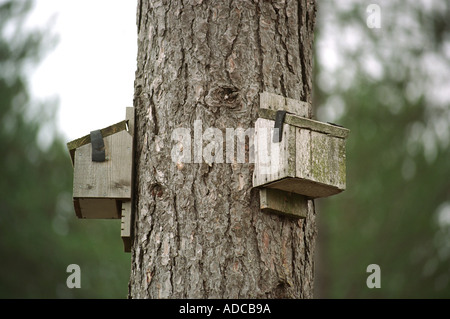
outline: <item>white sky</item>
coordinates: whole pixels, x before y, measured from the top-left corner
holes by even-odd
[[[39,99],[59,97],[58,120],[58,129],[68,141],[84,136],[93,130],[100,129],[125,119],[125,106],[132,106],[136,65],[137,44],[136,23],[136,0],[36,0],[34,9],[30,16],[29,24],[45,26],[54,15],[53,33],[59,34],[59,44],[40,64],[31,80],[32,95]]]

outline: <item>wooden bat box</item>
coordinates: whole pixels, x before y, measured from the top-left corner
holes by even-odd
[[[346,189],[346,165],[345,142],[350,130],[333,124],[324,123],[309,119],[305,117],[293,114],[293,112],[302,114],[302,109],[290,107],[286,100],[280,102],[278,96],[272,94],[264,93],[261,98],[261,106],[255,126],[255,166],[253,178],[253,187],[271,188],[303,195],[309,198],[319,198],[334,195]],[[275,120],[277,116],[277,110],[286,110],[280,129],[275,129]],[[274,141],[274,134],[281,134],[281,140]]]
[[[67,143],[74,171],[73,180],[73,199],[75,211],[78,218],[89,219],[121,219],[121,234],[124,244],[125,251],[129,252],[131,248],[131,214],[133,159],[134,108],[126,107],[126,120],[117,123],[101,130],[91,132],[91,134]]]

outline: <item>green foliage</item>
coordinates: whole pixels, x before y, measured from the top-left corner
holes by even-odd
[[[318,298],[450,298],[450,292],[450,164],[449,130],[450,124],[450,100],[443,82],[448,86],[449,56],[445,49],[449,44],[448,14],[450,9],[443,0],[427,8],[416,2],[397,4],[385,2],[381,5],[382,26],[379,30],[366,27],[366,4],[348,2],[346,6],[320,3],[318,34],[315,98],[319,106],[318,115],[320,120],[336,121],[351,130],[347,145],[347,190],[340,195],[319,201],[319,249],[321,253],[318,263]],[[381,289],[368,289],[366,266],[377,263],[381,268]],[[330,66],[327,55],[323,53],[325,37],[334,38],[339,51],[339,63]]]
[[[31,5],[32,1],[0,1],[0,141],[3,151],[0,161],[0,232],[1,236],[0,247],[0,298],[126,298],[130,263],[130,256],[124,253],[120,235],[120,221],[93,221],[77,220],[72,205],[72,167],[64,141],[57,135],[44,147],[39,144],[43,127],[54,128],[55,103],[49,102],[38,104],[30,98],[25,74],[29,67],[39,61],[43,53],[53,41],[40,31],[28,31],[23,28],[23,21]],[[66,287],[67,266],[74,263],[81,266],[81,289],[70,289]]]

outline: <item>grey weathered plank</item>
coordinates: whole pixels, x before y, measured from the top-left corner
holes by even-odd
[[[269,213],[274,213],[291,217],[298,218],[306,218],[308,210],[308,206],[307,197],[294,193],[287,192],[275,189],[268,188],[264,188],[260,190],[260,207],[261,211]]]
[[[264,187],[277,189],[302,195],[306,196],[310,198],[318,198],[331,196],[339,193],[344,190],[335,186],[322,184],[308,179],[304,179],[292,177],[288,177],[280,180],[275,181],[271,183],[264,185]]]
[[[297,100],[289,98],[286,98],[280,95],[272,93],[266,92],[261,92],[260,95],[260,108],[265,109],[269,109],[275,111],[280,110],[284,110],[290,113],[305,117],[308,116],[308,110],[309,106],[307,102]]]
[[[105,149],[107,160],[100,163],[92,162],[91,157],[92,150],[90,144],[84,145],[76,149],[74,163],[74,172],[73,197],[84,198],[106,198],[127,199],[131,198],[132,153],[132,136],[126,131],[121,131],[104,138]]]
[[[286,114],[285,119],[285,123],[291,125],[302,128],[331,135],[336,137],[343,138],[347,138],[349,131],[348,129],[325,123],[294,115],[295,114]],[[275,120],[276,111],[268,109],[264,109],[260,108],[258,112],[259,117],[266,119]]]
[[[311,167],[311,131],[306,129],[295,127],[296,135],[296,161],[295,165],[296,169],[295,175],[296,177],[306,179],[310,177]]]
[[[272,143],[272,137],[274,133],[274,121],[259,118],[255,124],[255,135],[254,139],[255,151],[255,164],[253,186],[259,186],[271,181],[280,179],[295,173],[295,144],[295,137],[293,140],[292,138],[295,132],[290,126],[285,124],[283,127],[283,137],[281,143]]]

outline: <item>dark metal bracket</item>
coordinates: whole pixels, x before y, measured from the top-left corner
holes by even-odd
[[[90,133],[92,149],[92,161],[95,162],[104,162],[106,158],[105,153],[105,148],[102,134],[100,130],[96,130],[91,132]]]
[[[273,143],[278,143],[282,141],[283,129],[283,125],[287,111],[279,110],[277,110],[276,113],[275,123],[274,126]]]

